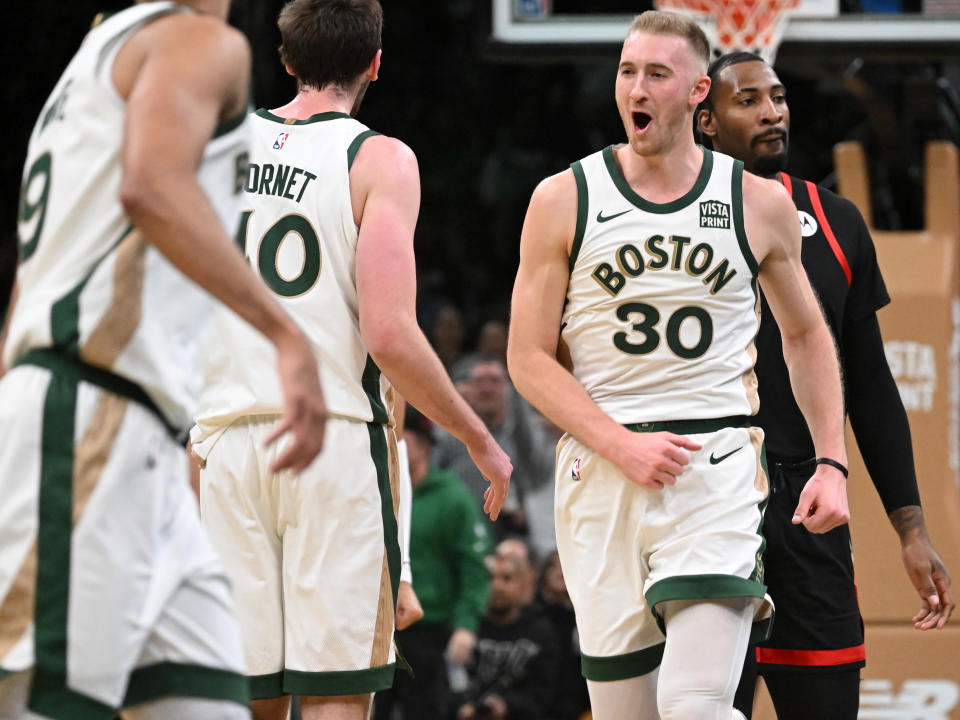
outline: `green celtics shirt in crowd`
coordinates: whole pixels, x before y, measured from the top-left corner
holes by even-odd
[[[476,632],[489,595],[489,574],[483,561],[490,548],[488,532],[475,501],[457,476],[449,471],[433,467],[424,479],[413,488],[410,548],[413,585],[424,611],[424,622],[446,624],[450,629],[463,628]]]

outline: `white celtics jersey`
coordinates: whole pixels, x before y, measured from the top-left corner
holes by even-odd
[[[88,33],[42,110],[30,139],[23,180],[18,227],[21,257],[18,275],[19,297],[11,319],[3,363],[9,367],[32,349],[52,348],[139,384],[175,428],[188,428],[199,393],[201,355],[196,341],[210,313],[212,298],[182,275],[130,224],[119,199],[125,106],[110,77],[117,52],[136,30],[161,15],[184,10],[170,1],[137,5],[107,18]],[[231,236],[237,223],[243,177],[238,178],[238,161],[248,149],[248,124],[240,117],[221,126],[206,147],[198,174],[199,181]]]
[[[742,205],[742,162],[705,149],[701,172],[690,191],[675,201],[657,205],[639,196],[627,183],[609,147],[572,165],[578,192],[577,228],[571,255],[571,271],[560,335],[570,354],[573,373],[601,409],[620,423],[718,418],[754,414],[758,408],[754,341],[759,324],[755,261],[744,232]]]
[[[349,184],[349,169],[363,140],[375,133],[348,115],[336,112],[321,113],[304,120],[285,119],[261,109],[252,116],[253,138],[238,242],[244,247],[247,259],[306,334],[317,357],[326,406],[330,414],[365,421],[387,422],[379,371],[370,358],[360,335],[355,260],[359,228],[354,223]],[[207,346],[207,385],[192,438],[196,446],[238,417],[281,413],[284,401],[276,374],[274,346],[230,312],[217,312],[215,329]]]

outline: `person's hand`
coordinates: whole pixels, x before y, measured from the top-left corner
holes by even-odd
[[[468,445],[467,448],[472,460],[483,476],[490,484],[484,492],[484,512],[488,513],[492,521],[496,520],[509,491],[510,479],[513,468],[511,460],[488,432],[476,447]]]
[[[327,412],[317,370],[317,361],[305,336],[299,331],[277,347],[277,368],[284,399],[284,413],[266,441],[266,445],[270,445],[289,432],[291,439],[285,450],[275,459],[270,468],[271,473],[286,469],[299,473],[309,465],[322,449]]]
[[[423,617],[423,610],[416,594],[410,583],[402,581],[399,583],[396,613],[396,626],[397,630],[404,630]]]
[[[805,486],[800,496],[798,504],[792,519],[794,525],[803,524],[808,531],[820,534],[825,533],[848,522],[850,517],[846,491],[846,479],[840,470],[828,465],[821,464]]]
[[[446,652],[448,658],[451,663],[455,665],[462,666],[467,662],[473,650],[476,643],[476,635],[472,632],[464,628],[457,628],[452,634],[448,642]]]
[[[909,578],[919,595],[922,603],[920,610],[912,619],[916,629],[923,630],[944,628],[956,606],[952,591],[950,576],[938,554],[931,544],[924,527],[911,533],[901,541],[901,557]]]
[[[508,710],[507,705],[503,698],[495,694],[491,694],[484,698],[484,705],[489,709],[489,717],[493,720],[506,720]]]
[[[458,709],[457,716],[458,720],[473,720],[476,716],[476,707],[471,703],[465,703]]]
[[[653,489],[661,489],[666,485],[673,485],[690,460],[688,450],[698,450],[703,447],[686,437],[667,432],[634,432],[624,428],[611,459],[626,476],[630,480],[641,486]]]

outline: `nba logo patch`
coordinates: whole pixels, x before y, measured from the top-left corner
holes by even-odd
[[[273,145],[273,149],[282,149],[289,135],[289,132],[281,132],[277,137]]]
[[[575,482],[579,482],[583,478],[581,477],[582,459],[578,456],[573,462],[571,468],[571,479]]]

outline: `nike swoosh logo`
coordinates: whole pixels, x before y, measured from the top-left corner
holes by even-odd
[[[719,463],[739,451],[744,446],[740,446],[734,450],[719,457],[715,457],[712,452],[709,460],[710,464],[714,465]]]
[[[623,215],[631,211],[632,208],[621,212],[610,215],[604,216],[602,210],[598,212],[596,219],[598,223],[604,223],[614,219]]]

